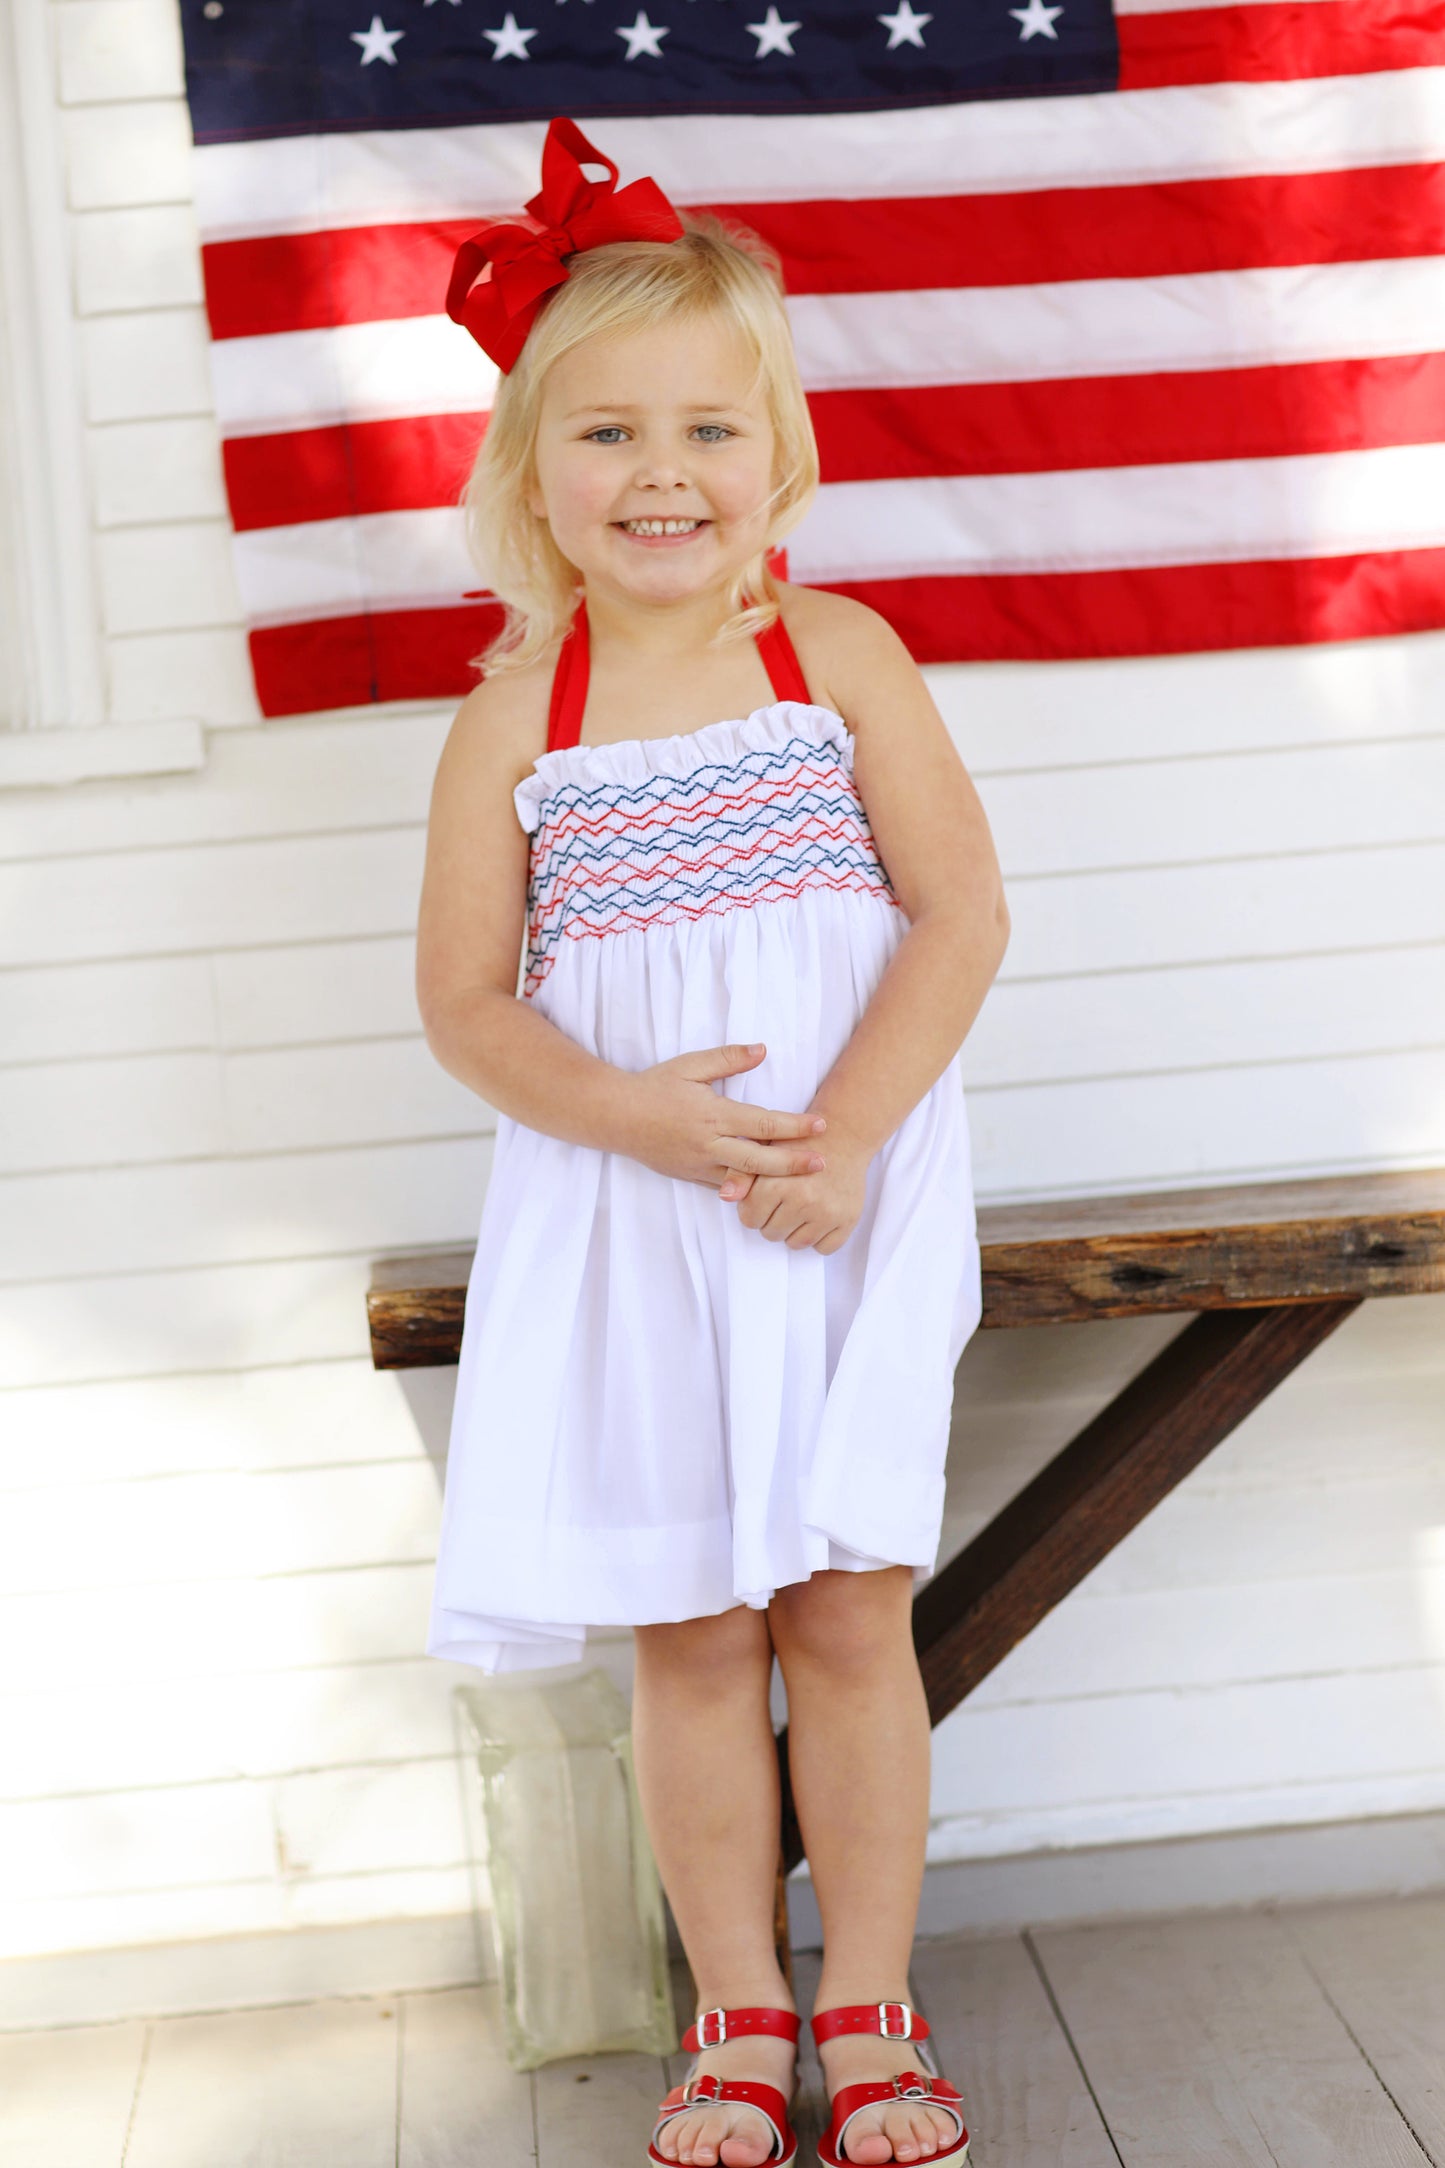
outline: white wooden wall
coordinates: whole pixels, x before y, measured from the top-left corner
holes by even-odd
[[[211,407],[176,29],[170,0],[50,0],[66,155],[71,286],[88,385],[89,463],[113,717],[202,719],[208,758],[199,773],[0,793],[0,1588],[0,1875],[7,1955],[453,1912],[468,1903],[447,1706],[458,1671],[421,1656],[452,1372],[378,1378],[368,1363],[362,1293],[376,1252],[471,1238],[487,1178],[489,1112],[430,1061],[413,1008],[412,943],[430,779],[449,716],[437,709],[259,723],[248,682]],[[1445,1162],[1445,637],[1340,648],[1109,665],[935,670],[930,676],[985,799],[1007,875],[1014,941],[965,1056],[981,1198]],[[934,1854],[941,1859],[1445,1807],[1445,1298],[1371,1306],[1356,1317],[991,1679],[937,1738]],[[977,1337],[962,1368],[947,1544],[964,1538],[1176,1328],[1152,1323]],[[625,1642],[599,1653],[625,1679]]]

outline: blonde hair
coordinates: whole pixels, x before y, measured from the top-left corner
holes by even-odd
[[[779,616],[779,591],[766,561],[768,551],[801,520],[819,485],[818,452],[783,301],[783,284],[777,256],[757,235],[708,213],[680,211],[685,233],[673,242],[633,240],[604,244],[571,256],[568,279],[549,296],[535,319],[513,369],[500,376],[490,419],[461,497],[469,551],[505,609],[503,626],[472,666],[491,673],[521,668],[536,659],[567,629],[581,589],[578,574],[526,500],[536,481],[534,455],[545,382],[551,366],[586,339],[628,334],[669,321],[695,319],[715,311],[742,333],[758,364],[754,387],[765,385],[774,435],[773,508],[765,542],[732,581],[729,597],[730,614],[716,636],[717,644],[759,632]]]

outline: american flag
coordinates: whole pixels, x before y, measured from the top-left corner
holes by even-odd
[[[465,552],[458,497],[484,427],[496,371],[443,307],[455,247],[489,218],[515,218],[539,184],[541,142],[553,113],[578,119],[629,180],[650,173],[673,201],[743,219],[777,248],[822,458],[823,489],[786,546],[785,576],[856,596],[880,610],[922,661],[1112,656],[1357,638],[1445,626],[1445,0],[1115,0],[898,0],[895,6],[676,0],[181,0],[212,357],[238,572],[263,713],[462,695],[497,617]]]

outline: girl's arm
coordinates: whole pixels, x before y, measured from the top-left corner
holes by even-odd
[[[816,1089],[810,1109],[826,1115],[825,1170],[792,1183],[740,1175],[723,1183],[721,1198],[738,1202],[740,1220],[774,1240],[831,1254],[847,1239],[862,1210],[867,1165],[952,1061],[967,1035],[1007,948],[1010,924],[997,857],[982,805],[921,674],[898,636],[876,612],[845,597],[794,589],[800,658],[824,700],[843,716],[854,736],[854,775],[879,851],[909,922],[844,1050]]]
[[[983,806],[931,695],[902,640],[877,613],[845,598],[828,595],[827,678],[838,696],[830,700],[854,732],[854,777],[896,895],[910,922],[848,1044],[815,1093],[812,1105],[828,1118],[830,1143],[846,1130],[871,1155],[891,1136],[956,1055],[974,1021],[1007,949],[1011,924],[997,858]]]
[[[814,1113],[780,1112],[726,1098],[711,1087],[715,1079],[757,1066],[763,1051],[732,1047],[693,1051],[639,1072],[626,1071],[587,1052],[516,992],[525,927],[529,846],[511,795],[533,763],[540,733],[536,683],[521,672],[482,683],[463,701],[443,749],[432,790],[417,938],[416,991],[428,1046],[440,1065],[502,1113],[555,1138],[629,1155],[661,1172],[718,1186],[730,1170],[796,1175],[816,1165],[817,1145],[787,1141],[813,1138],[823,1119]]]

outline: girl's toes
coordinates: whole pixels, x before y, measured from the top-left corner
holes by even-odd
[[[846,2157],[861,2168],[875,2168],[894,2157],[892,2144],[880,2126],[875,2110],[851,2125],[845,2140],[844,2149]]]
[[[733,2132],[722,2142],[721,2157],[724,2168],[759,2168],[769,2157],[772,2147],[771,2137],[758,2126],[756,2117],[748,2116],[740,2129]]]

